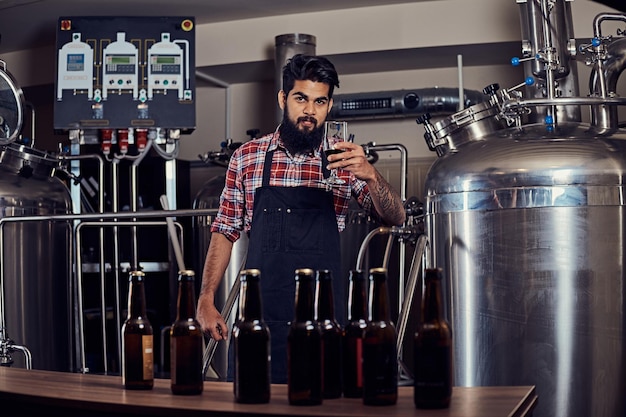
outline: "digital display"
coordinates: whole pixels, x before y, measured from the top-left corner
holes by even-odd
[[[176,58],[178,57],[172,56],[157,56],[156,59],[156,64],[176,64],[177,59]]]
[[[67,71],[84,71],[85,60],[83,54],[68,54],[67,57]]]
[[[108,59],[108,63],[113,64],[129,64],[133,63],[132,57],[130,56],[109,56]]]

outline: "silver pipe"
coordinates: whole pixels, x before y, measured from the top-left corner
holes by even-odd
[[[411,267],[409,273],[405,290],[406,297],[403,300],[398,321],[397,331],[398,331],[397,341],[398,351],[398,361],[401,362],[402,350],[401,348],[403,343],[408,321],[412,306],[419,275],[422,269],[422,259],[424,258],[425,250],[428,240],[427,235],[422,234],[418,239],[413,256]]]
[[[86,366],[85,355],[84,322],[83,318],[84,312],[82,305],[82,256],[78,250],[77,259],[77,264],[76,269],[79,298],[79,334],[81,335],[80,342],[81,372],[89,372]],[[101,221],[89,222],[82,222],[77,226],[75,231],[77,247],[80,247],[81,239],[81,231],[83,227],[94,226],[102,227],[109,226],[116,228],[123,226],[137,227],[137,222],[133,218],[131,221],[121,222],[116,220],[108,222]],[[139,223],[142,226],[161,226],[168,224],[162,221],[158,222],[154,221],[147,221]],[[107,364],[108,356],[108,348],[103,344],[103,364],[106,374],[108,366]],[[101,292],[101,299],[104,306],[105,304],[104,291]],[[119,293],[115,298],[115,304],[119,305]],[[106,326],[102,330],[105,341],[106,339]],[[121,348],[118,351],[118,359],[121,358]],[[113,266],[111,266],[115,269],[120,269]],[[121,325],[115,328],[120,329]],[[106,315],[105,317],[105,325],[106,323]]]
[[[408,168],[408,153],[406,147],[401,144],[388,144],[386,145],[375,145],[367,148],[370,150],[383,151],[392,151],[396,150],[400,152],[401,156],[401,180],[400,191],[402,203],[406,201]],[[406,245],[405,241],[401,241],[399,247],[399,269],[398,274],[400,278],[400,284],[398,287],[399,294],[398,295],[400,301],[404,298],[404,285],[405,267]],[[387,267],[389,259],[393,239],[391,235],[388,240],[383,266]]]
[[[25,359],[25,363],[26,369],[32,369],[32,357],[31,353],[25,346],[15,345],[10,345],[11,349],[16,350],[17,350],[23,353]]]
[[[363,266],[363,260],[365,252],[370,242],[376,235],[381,234],[389,234],[393,230],[389,227],[378,227],[369,232],[364,239],[360,247],[356,263],[356,270],[362,270]]]
[[[0,225],[4,223],[27,221],[44,221],[48,220],[57,221],[92,220],[117,219],[125,219],[144,218],[186,216],[213,216],[217,214],[217,209],[189,209],[167,210],[148,210],[134,213],[130,212],[106,213],[67,214],[59,215],[22,216],[13,216],[0,218]]]
[[[401,144],[388,144],[384,145],[375,145],[367,146],[367,150],[380,151],[399,151],[401,155],[401,175],[400,182],[401,180],[400,188],[401,198],[403,202],[406,201],[407,187],[408,158],[407,157],[408,154],[405,146]]]
[[[221,314],[225,322],[228,322],[234,305],[239,295],[240,281],[239,274],[244,268],[247,257],[247,252],[243,257],[235,280],[234,281],[226,301],[221,311]],[[216,351],[218,342],[211,337],[206,346],[203,357],[203,375],[206,375]]]
[[[133,163],[131,166],[130,178],[131,184],[130,183],[131,194],[130,198],[131,210],[133,212],[137,212],[138,204],[138,165]],[[132,264],[135,269],[138,268],[138,245],[137,228],[132,226],[131,231],[131,240]]]
[[[0,230],[5,224],[16,222],[45,221],[68,221],[68,228],[72,222],[82,220],[91,220],[98,221],[97,225],[101,226],[108,225],[122,225],[122,223],[114,222],[103,222],[104,219],[130,219],[175,216],[212,216],[216,214],[217,209],[195,209],[191,210],[166,210],[144,211],[136,213],[127,212],[121,213],[99,213],[52,215],[30,216],[17,216],[0,218]],[[78,332],[78,338],[80,343],[79,356],[80,366],[80,371],[84,373],[90,371],[86,367],[86,361],[84,347],[85,342],[84,337],[84,319],[83,315],[82,272],[80,266],[82,262],[82,255],[78,249],[76,252],[76,265],[75,272],[77,276]],[[4,273],[3,268],[0,268],[0,296],[1,297],[0,307],[3,308],[4,294],[3,288],[4,278]],[[73,239],[75,249],[79,247],[78,243],[79,239],[78,232]],[[0,253],[2,253],[3,247],[3,234],[0,232]],[[0,314],[0,318],[2,325],[0,331],[4,329],[4,314]],[[100,267],[101,276],[103,276],[105,267],[102,261]],[[115,301],[119,303],[119,292]],[[105,355],[105,373],[107,368]],[[106,346],[104,346],[104,352],[107,352]],[[82,222],[76,228],[77,231]],[[105,303],[102,299],[100,303]]]
[[[605,98],[593,97],[559,97],[551,99],[544,98],[526,99],[512,100],[504,102],[502,106],[503,111],[521,107],[529,107],[549,105],[597,105],[601,104],[620,105],[626,105],[626,98],[612,97]]]
[[[602,44],[594,48],[594,52],[599,55],[596,60],[596,64],[593,68],[589,79],[590,93],[592,96],[605,98],[614,96],[617,88],[617,84],[619,77],[626,66],[626,38],[620,38],[610,43],[606,49]],[[599,105],[592,108],[592,124],[605,128],[616,128],[618,125],[618,113],[616,108],[603,105]],[[594,37],[598,40],[602,42],[601,23],[606,20],[611,20],[626,21],[626,15],[618,14],[605,13],[597,15],[594,21]]]

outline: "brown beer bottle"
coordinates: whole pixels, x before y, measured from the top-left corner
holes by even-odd
[[[195,272],[190,270],[179,271],[178,282],[177,311],[175,320],[170,329],[170,353],[171,387],[172,393],[178,395],[196,395],[203,392],[203,336],[200,323],[196,319],[195,315],[196,311],[195,286]]]
[[[144,284],[145,274],[141,271],[131,271],[129,277],[128,307],[127,317],[122,326],[122,382],[125,389],[142,390],[151,390],[154,384],[153,337],[153,330],[146,314],[146,302]]]
[[[288,389],[288,399],[290,405],[318,405],[323,403],[323,363],[321,333],[320,328],[315,316],[314,300],[315,296],[314,283],[315,278],[313,269],[296,269],[295,274],[296,285],[295,294],[295,315],[289,329],[287,341]]]
[[[452,350],[452,339],[450,327],[443,315],[443,309],[441,288],[442,268],[425,269],[425,289],[422,304],[421,319],[414,340],[414,400],[416,408],[445,408],[449,407],[452,392],[453,380]]]
[[[271,358],[270,345],[270,330],[263,318],[260,285],[260,272],[257,268],[240,271],[240,280],[238,317],[233,327],[232,338],[234,346],[235,363],[234,380],[234,395],[237,403],[268,403],[270,399]]]
[[[387,270],[383,268],[372,268],[370,272],[370,278],[369,319],[365,332],[363,344],[363,404],[368,405],[393,405],[397,403],[398,387],[397,336],[395,327],[391,320],[387,282]]]
[[[322,335],[323,363],[323,398],[328,399],[340,398],[342,394],[342,348],[341,344],[342,340],[343,330],[336,319],[334,311],[334,302],[332,280],[332,272],[329,270],[318,270],[316,280],[316,292],[317,320],[320,326]]]
[[[349,398],[362,398],[363,394],[363,382],[362,359],[364,333],[367,325],[367,305],[366,280],[362,271],[358,270],[351,270],[349,274],[348,311],[348,320],[345,327],[342,346],[343,350],[343,396]]]

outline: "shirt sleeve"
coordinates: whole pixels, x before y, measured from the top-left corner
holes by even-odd
[[[370,214],[376,214],[373,210],[373,205],[371,196],[369,188],[366,182],[358,179],[354,178],[352,184],[352,192],[355,197],[358,204],[361,208]]]
[[[235,151],[230,160],[226,173],[225,185],[220,197],[220,202],[217,215],[211,225],[211,232],[215,232],[223,234],[232,242],[238,240],[243,229],[244,217],[244,192],[242,179],[240,174],[239,166],[241,162],[241,154]]]

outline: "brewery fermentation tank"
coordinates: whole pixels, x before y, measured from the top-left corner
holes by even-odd
[[[71,266],[71,230],[67,223],[51,221],[10,221],[9,218],[45,216],[68,214],[71,210],[71,200],[69,191],[63,182],[55,176],[59,163],[55,157],[32,147],[17,144],[16,140],[22,135],[24,100],[22,92],[6,68],[5,62],[0,60],[0,220],[0,317],[0,365],[62,371],[72,371],[72,359]],[[34,126],[31,126],[31,133],[34,143]],[[34,123],[34,113],[30,119]]]
[[[626,104],[625,100],[616,98],[614,77],[623,70],[624,61],[616,65],[614,56],[623,56],[623,42],[603,47],[613,40],[599,36],[598,18],[591,62],[595,62],[590,97],[565,97],[559,87],[556,61],[537,57],[548,69],[539,90],[553,90],[543,97],[530,95],[530,100],[490,85],[485,91],[490,97],[484,103],[432,124],[426,115],[417,121],[425,123],[427,143],[439,155],[427,173],[425,223],[430,242],[427,262],[444,269],[446,276],[446,309],[453,328],[455,380],[456,386],[535,385],[539,400],[533,416],[609,417],[626,415],[626,292],[625,288],[626,228],[626,130],[619,128],[616,106]],[[576,112],[563,110],[584,104],[596,115],[589,124],[576,120]],[[626,21],[626,15],[608,15],[612,19]],[[567,3],[556,1],[554,10]],[[527,2],[535,8],[541,2]],[[551,16],[544,7],[542,16]],[[551,27],[540,23],[534,27]]]
[[[626,165],[626,131],[603,137],[578,124],[566,124],[549,134],[542,124],[504,130],[460,148],[458,153],[438,159],[431,168],[427,181],[427,229],[431,238],[433,263],[444,268],[448,277],[448,305],[455,343],[456,386],[509,385],[536,385],[540,399],[536,412],[538,417],[557,416],[614,416],[626,413],[624,393],[626,372],[624,336],[624,271],[626,224],[624,201]]]
[[[4,222],[2,226],[2,252],[1,264],[4,287],[4,302],[5,334],[17,345],[26,347],[32,355],[32,368],[37,369],[61,371],[72,371],[72,358],[71,267],[71,229],[67,222],[45,221]],[[51,216],[71,213],[71,197],[65,184],[54,175],[59,163],[53,156],[29,147],[13,143],[5,147],[0,155],[0,210],[2,218],[13,217]],[[24,355],[13,353],[14,367],[26,367]]]

